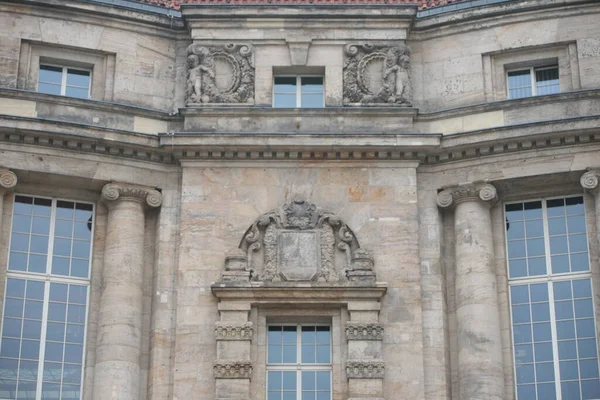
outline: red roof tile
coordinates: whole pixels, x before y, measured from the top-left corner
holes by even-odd
[[[389,4],[414,4],[418,5],[420,9],[430,8],[447,4],[459,2],[463,0],[139,0],[139,1],[176,9],[180,8],[181,4],[233,5],[240,5],[244,4],[249,5],[304,5],[349,4],[361,5],[378,4],[382,5]]]

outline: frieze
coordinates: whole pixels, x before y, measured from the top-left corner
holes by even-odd
[[[235,103],[252,104],[254,100],[254,89],[255,69],[252,62],[253,47],[249,44],[238,44],[232,43],[221,46],[206,46],[199,43],[192,43],[187,50],[187,68],[186,101],[187,105],[219,103]]]
[[[214,377],[218,379],[250,379],[252,375],[253,369],[251,361],[247,360],[233,360],[229,361],[216,361],[213,366]]]
[[[315,282],[369,284],[375,284],[374,259],[370,252],[361,248],[352,230],[335,215],[303,200],[293,200],[272,211],[259,216],[245,234],[239,247],[226,256],[225,267],[222,277],[222,282],[247,282],[251,281],[267,283],[310,281]]]
[[[17,183],[17,176],[11,171],[7,169],[0,169],[0,190],[5,189],[11,189],[15,187]]]
[[[135,199],[146,203],[148,206],[153,208],[160,207],[162,203],[162,195],[159,191],[141,186],[116,183],[109,183],[104,186],[101,193],[101,199],[104,201],[109,203],[114,202],[120,199]]]
[[[349,360],[346,364],[346,374],[348,379],[383,379],[385,371],[385,365],[383,360]]]
[[[480,200],[492,204],[497,198],[497,192],[495,187],[490,184],[484,183],[482,184],[474,184],[461,186],[445,189],[438,194],[437,201],[438,207],[445,208],[461,203],[460,202]]]
[[[353,322],[347,322],[345,330],[346,340],[383,340],[383,335],[384,329],[383,324],[377,323]]]
[[[216,340],[251,340],[253,335],[253,323],[251,322],[241,323],[237,324],[233,323],[217,322],[215,325],[215,334]]]
[[[362,105],[369,104],[382,104],[403,106],[408,107],[412,106],[411,61],[411,55],[410,48],[403,43],[396,46],[375,45],[368,43],[361,44],[350,44],[345,47],[345,52],[347,59],[343,69],[344,101],[345,105],[358,104]]]

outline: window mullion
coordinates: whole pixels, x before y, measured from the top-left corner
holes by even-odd
[[[67,67],[63,67],[62,71],[61,82],[61,95],[63,95],[63,97],[66,93],[66,88],[67,76],[68,72],[67,71]]]
[[[47,255],[47,260],[46,271],[47,277],[51,275],[52,260],[53,256],[54,241],[54,237],[56,218],[57,199],[52,199],[52,202],[50,218],[49,233]]]
[[[536,79],[535,75],[535,71],[534,67],[531,67],[530,70],[530,79],[532,87],[532,94],[533,96],[537,95]]]
[[[301,80],[302,80],[301,76],[297,76],[296,79],[296,107],[302,108],[301,89]]]
[[[553,282],[549,280],[548,285],[548,292],[550,312],[551,325],[552,345],[553,352],[554,370],[555,380],[556,400],[562,400],[562,395],[560,381],[560,368],[559,363],[558,344],[557,335],[556,320],[554,298]]]
[[[41,325],[40,342],[40,351],[38,359],[39,364],[38,367],[38,376],[36,390],[36,400],[42,400],[42,387],[44,367],[45,355],[46,334],[47,330],[47,326],[49,303],[50,281],[47,279],[44,286],[44,299],[42,317]]]

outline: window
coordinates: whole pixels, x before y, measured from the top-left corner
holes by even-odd
[[[312,325],[285,325],[283,326],[268,326],[267,349],[267,400],[331,400],[332,386],[331,337],[330,326]]]
[[[505,206],[507,247],[516,386],[518,400],[587,400],[600,398],[599,370],[593,299],[583,198],[573,197],[524,202]]]
[[[93,225],[93,204],[17,195],[14,204],[0,348],[0,399],[47,399],[80,400],[83,374],[85,333],[89,292],[89,280],[91,245]]]
[[[44,65],[40,65],[38,84],[38,92],[86,99],[90,98],[90,78],[91,74],[89,70],[79,69],[64,66]]]
[[[319,76],[278,76],[274,78],[274,93],[273,106],[277,108],[320,108],[324,107],[324,92],[323,77]]]
[[[559,75],[558,66],[548,66],[546,67],[531,67],[531,68],[508,71],[507,75],[508,89],[508,98],[513,99],[541,95],[551,94],[560,92]]]

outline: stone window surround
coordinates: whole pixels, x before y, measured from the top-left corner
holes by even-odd
[[[267,329],[269,325],[299,324],[304,325],[329,325],[331,329],[331,365],[331,374],[333,399],[337,400],[336,394],[345,392],[344,384],[348,381],[344,379],[340,379],[347,356],[345,352],[345,340],[342,328],[347,318],[341,308],[324,309],[320,310],[313,307],[295,307],[291,309],[284,307],[279,308],[263,307],[254,307],[250,319],[255,322],[256,329],[255,333],[256,337],[252,345],[252,359],[255,360],[254,367],[254,378],[251,384],[252,400],[261,400],[265,398],[267,391],[266,387],[267,373]]]
[[[18,74],[17,87],[26,90],[37,91],[40,64],[51,64],[91,70],[91,79],[90,98],[94,100],[109,101],[113,100],[115,61],[115,54],[88,49],[58,46],[51,44],[26,41],[22,41],[21,46]]]
[[[484,77],[484,93],[487,101],[504,100],[508,98],[507,80],[506,75],[507,71],[523,68],[551,65],[559,65],[560,92],[566,92],[580,89],[579,68],[577,54],[577,47],[575,42],[567,42],[563,43],[554,43],[550,45],[530,46],[481,54],[482,58]]]

